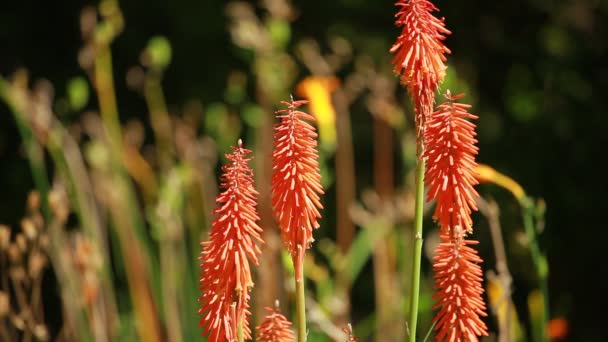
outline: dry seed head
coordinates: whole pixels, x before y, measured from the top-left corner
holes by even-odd
[[[23,232],[28,239],[28,240],[33,241],[37,236],[37,230],[33,221],[27,218],[24,218],[21,222],[21,227]]]
[[[6,316],[10,311],[10,305],[8,293],[5,292],[0,290],[0,318],[2,318]]]
[[[13,314],[10,318],[11,322],[15,328],[16,328],[23,331],[26,327],[26,323],[24,319],[21,316]]]
[[[28,248],[27,240],[24,234],[22,233],[18,233],[15,239],[15,242],[20,251],[24,254],[27,252]]]
[[[32,212],[39,210],[40,206],[40,196],[39,192],[35,191],[31,191],[28,195],[27,202],[27,209]]]
[[[16,244],[17,243],[10,243],[7,249],[7,254],[9,258],[9,261],[13,264],[19,264],[21,261],[22,253],[20,249]]]
[[[49,338],[48,329],[42,324],[37,324],[33,327],[32,331],[34,335],[38,340],[45,341],[49,340]]]
[[[11,228],[5,225],[0,225],[0,251],[2,251],[9,247],[11,235]]]
[[[16,265],[18,266],[11,267],[9,271],[9,275],[11,279],[18,282],[25,281],[26,279],[26,273],[24,269],[21,265]]]
[[[41,213],[40,212],[36,212],[32,214],[30,218],[38,231],[42,231],[44,228],[44,219]]]
[[[65,194],[62,190],[55,189],[50,192],[48,196],[49,206],[54,215],[60,223],[66,223],[68,218],[69,212],[69,208]]]
[[[39,277],[42,271],[46,265],[48,261],[46,257],[43,253],[36,249],[31,252],[28,261],[28,269],[30,278],[35,279]]]

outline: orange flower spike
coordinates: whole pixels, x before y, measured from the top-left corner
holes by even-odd
[[[291,329],[292,323],[283,315],[279,312],[277,304],[277,309],[273,309],[269,307],[265,307],[265,309],[268,313],[260,325],[256,327],[257,335],[256,341],[261,342],[292,342],[296,340],[293,332]]]
[[[320,181],[321,177],[318,163],[317,134],[314,127],[306,121],[315,121],[314,117],[296,109],[308,101],[294,101],[281,103],[289,108],[275,112],[281,121],[275,125],[273,161],[273,172],[271,182],[273,211],[278,222],[284,244],[290,253],[295,265],[303,262],[304,251],[314,242],[313,230],[319,227],[318,220],[321,216],[319,210],[323,208],[320,202],[320,195],[324,193]],[[296,278],[301,281],[302,275],[296,266]],[[298,253],[298,246],[300,246],[302,253]]]
[[[424,135],[426,143],[426,148],[424,152],[427,162],[427,167],[425,175],[425,184],[428,188],[427,201],[433,199],[437,201],[434,217],[443,229],[456,226],[464,227],[468,232],[472,232],[472,221],[470,215],[473,210],[477,210],[475,199],[478,195],[473,186],[477,184],[475,155],[477,155],[475,125],[466,119],[476,119],[478,117],[467,112],[470,105],[453,102],[465,96],[461,94],[452,96],[449,91],[445,94],[447,101],[439,106],[437,111],[433,112],[429,118]]]
[[[437,341],[478,341],[477,336],[488,336],[487,327],[479,316],[487,316],[486,309],[482,296],[483,292],[482,281],[482,271],[479,265],[482,261],[475,250],[469,246],[479,242],[471,240],[465,240],[464,231],[456,227],[448,233],[442,231],[441,236],[442,242],[437,246],[434,259],[435,285],[437,291],[433,298],[438,301],[432,309],[440,308],[434,319],[436,323],[435,330],[439,332],[436,336]]]
[[[253,173],[247,164],[252,158],[247,156],[251,151],[243,147],[240,139],[237,147],[232,147],[233,153],[225,155],[229,162],[222,167],[221,187],[224,191],[216,198],[217,208],[214,213],[216,217],[212,224],[209,240],[201,243],[203,250],[200,257],[201,267],[200,289],[202,294],[199,299],[200,305],[199,313],[202,317],[199,323],[204,329],[203,335],[209,334],[208,341],[236,341],[238,322],[242,322],[244,335],[246,339],[251,339],[251,331],[248,325],[250,291],[254,285],[248,261],[258,264],[258,256],[261,252],[257,244],[265,243],[261,237],[262,229],[255,223],[260,219],[256,210],[256,198],[258,193],[253,186]]]
[[[434,94],[438,86],[444,79],[447,68],[444,63],[447,59],[444,55],[452,52],[443,44],[444,37],[452,33],[444,26],[444,18],[438,19],[430,13],[438,10],[429,0],[400,0],[395,4],[400,8],[396,16],[396,25],[403,28],[401,34],[389,51],[396,54],[392,61],[395,73],[401,76],[401,83],[407,87],[413,100],[416,109],[419,125],[423,124],[426,117],[432,112],[434,101]],[[421,133],[421,125],[418,129]]]

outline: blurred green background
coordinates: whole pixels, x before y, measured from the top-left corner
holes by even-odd
[[[608,339],[605,310],[608,270],[604,250],[608,235],[603,215],[608,213],[608,202],[605,197],[608,185],[604,160],[608,155],[608,118],[603,101],[608,88],[608,0],[585,0],[441,1],[434,1],[452,33],[445,42],[452,52],[447,61],[464,86],[454,92],[467,91],[475,114],[479,115],[479,161],[490,165],[517,180],[531,196],[544,198],[547,204],[546,228],[541,238],[541,246],[548,254],[551,317],[565,317],[571,324],[571,341],[599,341]],[[165,73],[163,84],[170,107],[180,106],[192,99],[199,99],[204,106],[223,99],[228,74],[236,69],[247,73],[251,56],[231,41],[224,1],[211,0],[145,1],[120,1],[127,27],[113,44],[116,84],[122,119],[135,118],[145,119],[145,102],[127,87],[124,75],[137,61],[151,36],[166,36],[172,45],[172,61]],[[78,26],[81,9],[95,2],[68,0],[55,1],[1,0],[0,5],[0,75],[8,76],[19,68],[27,68],[32,79],[47,78],[54,84],[56,95],[65,96],[68,80],[83,73],[77,62],[77,53],[82,44]],[[355,54],[364,53],[389,70],[391,57],[388,51],[399,31],[393,24],[394,5],[391,1],[339,0],[293,1],[298,15],[292,25],[292,44],[308,36],[324,43],[331,36],[341,36],[350,41]],[[14,121],[4,104],[0,105],[0,222],[16,224],[22,216],[25,199],[33,184]],[[356,148],[357,188],[371,187],[371,136],[368,116],[355,106],[351,112]],[[520,229],[517,203],[504,191],[482,184],[480,192],[491,195],[501,204],[504,229]],[[525,307],[525,298],[532,285],[525,274],[531,270],[525,258],[517,258],[518,262],[510,265],[514,278],[514,299],[517,307]],[[355,302],[365,311],[374,300],[368,292],[355,290]],[[492,254],[489,247],[480,247],[485,260],[491,266]],[[298,80],[309,72],[298,64]]]

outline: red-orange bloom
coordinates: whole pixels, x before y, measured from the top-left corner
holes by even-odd
[[[274,214],[277,219],[283,240],[296,265],[302,261],[305,249],[309,248],[314,239],[312,230],[319,227],[318,220],[321,216],[319,211],[322,207],[320,200],[320,195],[323,191],[320,181],[317,146],[317,134],[314,127],[306,121],[315,121],[314,117],[296,109],[308,101],[295,101],[289,102],[282,101],[288,108],[275,112],[280,120],[275,126],[273,160],[273,171],[271,183],[272,189],[272,203]],[[296,266],[296,279],[301,280],[302,276]],[[302,249],[302,253],[298,253],[298,245]]]
[[[264,243],[260,235],[262,230],[256,223],[259,219],[256,209],[256,197],[258,193],[253,186],[253,173],[248,164],[251,158],[246,157],[251,151],[242,147],[240,139],[237,147],[232,147],[233,153],[225,155],[229,162],[221,168],[223,172],[221,187],[224,191],[215,199],[219,207],[215,210],[216,217],[212,225],[209,241],[201,243],[203,250],[199,259],[201,263],[201,278],[199,283],[201,292],[199,315],[203,315],[199,323],[204,329],[204,335],[209,334],[208,341],[236,341],[238,322],[242,322],[244,335],[246,339],[251,339],[251,330],[248,325],[249,315],[249,292],[254,285],[249,264],[250,259],[256,266],[258,262],[257,256],[261,253],[257,243]]]
[[[474,119],[478,117],[467,112],[470,105],[453,102],[464,96],[463,94],[452,96],[448,91],[446,95],[448,100],[440,106],[438,110],[432,113],[427,122],[425,133],[426,148],[424,152],[427,167],[425,177],[425,184],[428,188],[427,200],[436,199],[436,206],[434,217],[443,229],[458,226],[470,232],[472,231],[472,221],[470,215],[472,210],[477,210],[475,199],[478,195],[473,186],[479,183],[475,177],[475,155],[477,154],[475,125],[466,119]]]
[[[296,340],[293,332],[291,329],[292,324],[286,317],[276,310],[266,306],[265,309],[268,313],[260,325],[256,327],[257,335],[256,341],[261,342],[291,342]]]
[[[449,54],[450,50],[442,43],[446,35],[452,33],[444,27],[444,18],[440,19],[435,17],[430,13],[438,10],[429,0],[400,0],[395,4],[400,8],[396,16],[396,25],[402,27],[402,32],[390,50],[391,53],[397,53],[393,59],[394,70],[401,78],[401,83],[407,87],[413,100],[417,115],[418,128],[421,133],[425,118],[432,112],[434,101],[434,94],[439,83],[443,81],[447,68],[444,63],[446,59],[445,54]]]
[[[435,272],[435,285],[437,292],[433,298],[438,301],[433,308],[440,308],[434,319],[436,323],[435,328],[438,332],[435,338],[439,341],[478,341],[477,336],[487,336],[487,327],[479,316],[486,316],[484,303],[482,297],[483,290],[482,283],[482,271],[479,265],[482,261],[475,250],[469,246],[479,242],[471,240],[465,240],[465,232],[458,228],[453,228],[447,234],[441,233],[441,242],[436,248],[433,267]]]

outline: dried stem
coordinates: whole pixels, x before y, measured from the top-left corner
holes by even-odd
[[[507,342],[511,341],[511,326],[512,310],[511,291],[512,277],[508,267],[504,241],[499,219],[499,208],[494,200],[488,200],[481,197],[476,199],[480,211],[487,219],[490,230],[493,247],[495,254],[497,277],[501,287],[505,290],[502,298],[498,302],[506,304],[506,313],[505,320],[500,322],[498,342]]]

